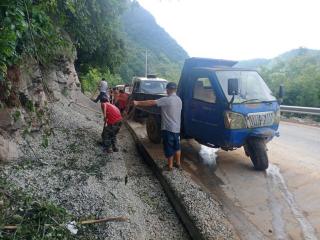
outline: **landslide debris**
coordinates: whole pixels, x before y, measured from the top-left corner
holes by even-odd
[[[0,166],[0,179],[15,187],[6,188],[0,184],[0,192],[7,191],[9,195],[13,194],[12,189],[21,197],[19,201],[12,201],[3,194],[0,195],[0,200],[6,203],[0,207],[10,217],[10,221],[1,219],[0,225],[20,223],[23,229],[30,229],[30,233],[20,232],[26,236],[42,237],[46,239],[53,239],[51,234],[61,235],[61,239],[189,239],[186,231],[180,222],[156,178],[144,163],[136,150],[135,145],[128,131],[123,127],[119,135],[119,142],[120,152],[105,155],[99,143],[101,131],[101,116],[92,111],[91,112],[67,101],[61,100],[47,106],[50,113],[51,134],[46,136],[45,142],[42,134],[35,132],[27,134],[19,140],[19,148],[23,154],[17,161]],[[77,235],[73,235],[64,228],[60,227],[51,231],[44,230],[43,224],[64,223],[73,220],[95,219],[119,216],[129,217],[127,222],[111,222],[88,225],[79,229]],[[24,210],[20,211],[19,209],[31,209],[31,213],[40,211],[40,218],[35,218],[29,224]],[[2,237],[6,234],[7,239],[13,239],[19,232],[10,232],[1,230]],[[95,107],[83,96],[80,102],[90,107]],[[26,203],[23,198],[29,199]],[[18,213],[19,217],[13,218]],[[35,224],[38,219],[39,223]],[[20,235],[21,239],[25,238]]]

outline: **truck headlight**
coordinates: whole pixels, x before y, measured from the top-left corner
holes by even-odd
[[[247,128],[246,122],[244,117],[242,114],[229,111],[226,111],[225,113],[225,117],[224,121],[225,123],[225,127],[229,129],[240,129]]]
[[[274,123],[275,124],[279,124],[281,115],[280,108],[275,112]]]

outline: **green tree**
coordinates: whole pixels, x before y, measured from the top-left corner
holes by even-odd
[[[120,16],[130,2],[126,0],[92,0],[90,1],[83,0],[2,0],[0,7],[0,27],[1,31],[0,38],[0,90],[3,92],[9,92],[6,96],[0,96],[3,101],[10,93],[10,81],[7,75],[7,68],[14,65],[19,65],[19,60],[26,55],[37,60],[41,65],[45,66],[51,61],[61,55],[72,54],[75,48],[78,54],[76,64],[77,70],[83,75],[93,68],[105,69],[109,69],[111,73],[118,71],[119,67],[125,56],[123,38],[119,20]]]
[[[286,54],[286,58],[274,61],[271,67],[265,66],[260,69],[261,74],[273,92],[277,92],[280,84],[283,84],[285,88],[285,95],[283,104],[292,105],[316,107],[320,107],[320,52],[308,51],[302,49],[294,54],[295,55],[288,58],[289,54]]]
[[[119,74],[112,74],[109,69],[101,70],[100,70],[96,68],[92,68],[85,74],[80,76],[81,84],[83,92],[95,92],[102,78],[105,78],[107,81],[109,86],[111,87],[122,83],[122,80]]]

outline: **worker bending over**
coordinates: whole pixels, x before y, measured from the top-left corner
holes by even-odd
[[[117,141],[116,137],[121,127],[122,123],[122,117],[118,108],[110,103],[109,103],[107,99],[102,99],[101,107],[103,112],[104,120],[104,126],[102,134],[102,139],[104,147],[105,152],[110,153],[114,152],[118,152],[119,150],[117,147]]]
[[[163,97],[157,100],[134,101],[134,106],[157,106],[161,108],[161,125],[163,144],[164,153],[168,161],[168,169],[170,172],[173,168],[173,160],[175,159],[177,168],[181,168],[180,155],[181,157],[180,145],[180,132],[181,118],[182,102],[180,98],[176,94],[177,85],[173,82],[169,82],[166,87],[166,90],[168,95],[167,97]]]

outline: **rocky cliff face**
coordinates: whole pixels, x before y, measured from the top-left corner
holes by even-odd
[[[62,98],[69,98],[75,97],[80,90],[80,83],[76,72],[74,66],[74,59],[68,59],[64,57],[61,57],[45,68],[38,65],[33,61],[25,62],[21,67],[21,76],[19,84],[19,92],[24,93],[27,97],[33,101],[36,106],[42,107],[49,101],[54,101],[59,100]]]
[[[22,139],[23,135],[38,132],[42,133],[48,131],[48,104],[59,101],[70,102],[77,98],[81,90],[78,77],[74,67],[74,59],[69,59],[65,57],[60,57],[46,67],[41,66],[33,59],[25,59],[20,66],[11,67],[8,71],[8,78],[9,78],[13,94],[10,95],[11,107],[4,107],[0,109],[0,163],[17,159],[21,154],[18,147],[19,143]]]

